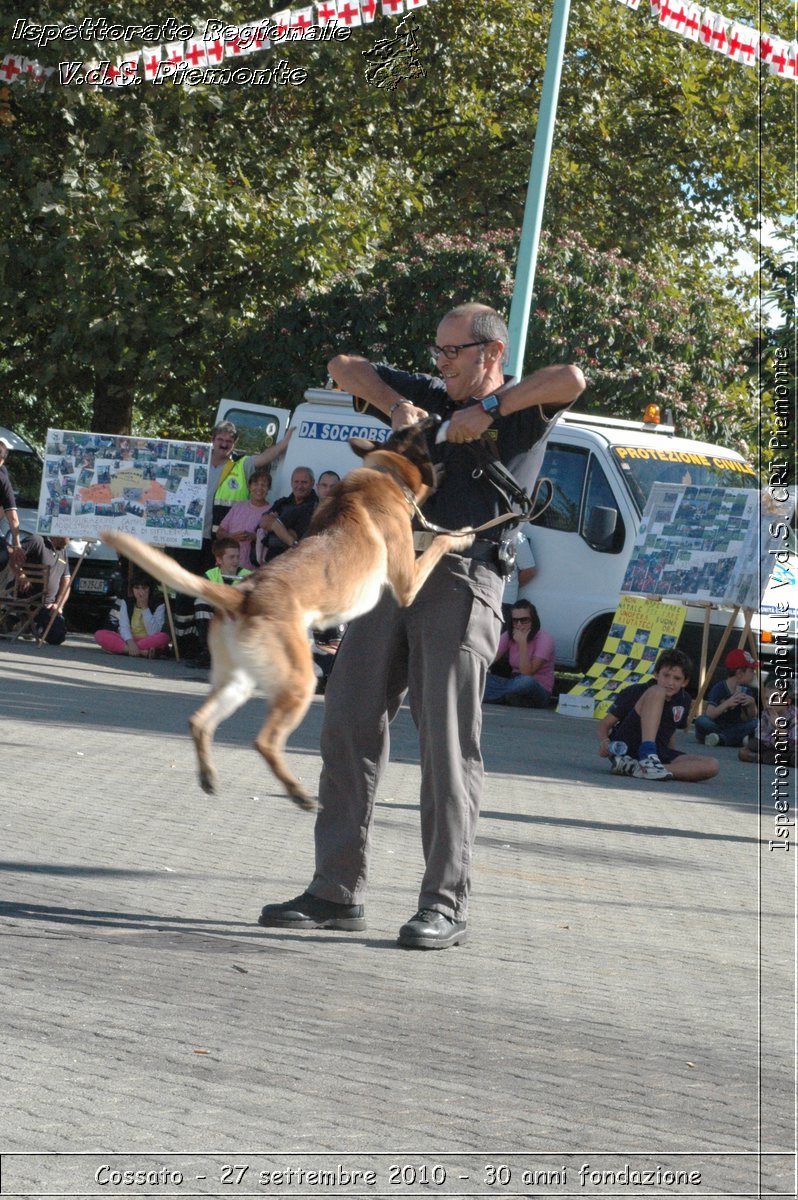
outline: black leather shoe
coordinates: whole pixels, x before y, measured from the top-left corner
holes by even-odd
[[[307,892],[296,898],[281,904],[271,904],[264,906],[258,921],[260,926],[302,929],[320,928],[347,931],[365,930],[366,924],[363,905],[345,905],[326,900]]]
[[[441,949],[465,943],[467,939],[467,927],[465,922],[458,922],[435,910],[421,909],[411,920],[401,927],[398,937],[398,944],[406,948],[429,949]]]

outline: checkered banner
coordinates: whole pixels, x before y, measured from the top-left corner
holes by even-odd
[[[592,716],[598,719],[605,716],[616,693],[624,688],[648,679],[660,654],[676,647],[686,616],[686,609],[683,605],[623,596],[620,601],[601,653],[583,678],[561,699],[558,711],[566,714]],[[586,700],[582,712],[576,697]]]

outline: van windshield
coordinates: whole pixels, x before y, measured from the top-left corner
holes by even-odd
[[[758,474],[751,465],[731,458],[664,449],[654,449],[630,446],[613,446],[612,450],[628,488],[640,513],[644,511],[653,483],[684,484],[705,487],[736,487],[748,489],[760,489]]]

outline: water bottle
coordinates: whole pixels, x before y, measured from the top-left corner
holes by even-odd
[[[619,740],[609,741],[607,748],[609,755],[616,757],[626,756],[628,748],[626,743]]]

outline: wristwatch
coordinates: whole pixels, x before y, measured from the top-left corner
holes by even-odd
[[[480,400],[480,406],[486,414],[490,416],[492,420],[501,415],[499,409],[499,401],[496,395],[490,395]]]

